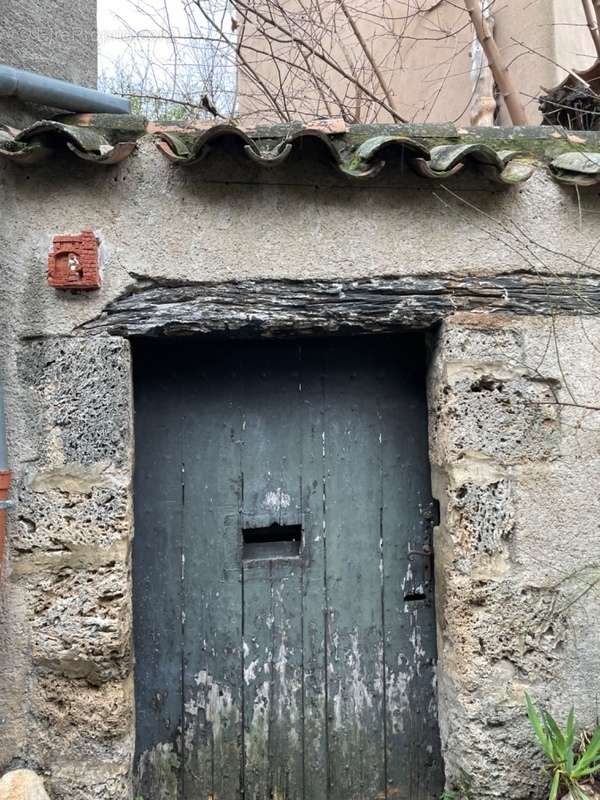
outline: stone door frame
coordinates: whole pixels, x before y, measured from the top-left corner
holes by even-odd
[[[478,747],[491,736],[486,721],[495,709],[473,713],[472,698],[477,688],[464,664],[478,659],[481,691],[496,684],[493,656],[478,654],[477,630],[493,636],[538,606],[524,603],[518,574],[488,588],[490,569],[510,568],[507,549],[516,514],[511,486],[514,464],[542,462],[557,450],[558,426],[553,384],[521,367],[524,331],[555,312],[558,300],[563,315],[593,314],[598,306],[597,280],[574,282],[572,294],[565,293],[564,279],[553,281],[530,274],[489,277],[415,277],[337,281],[262,280],[206,284],[140,280],[96,317],[69,336],[20,342],[20,369],[28,391],[22,413],[31,423],[22,441],[37,458],[21,470],[18,513],[24,521],[15,537],[14,574],[32,599],[33,716],[61,719],[53,704],[61,685],[73,701],[76,737],[63,736],[57,751],[41,728],[31,758],[52,773],[56,786],[75,786],[85,778],[61,772],[65,751],[83,759],[86,723],[92,711],[98,719],[89,739],[103,756],[101,771],[87,770],[85,780],[106,786],[110,800],[126,800],[131,795],[134,724],[132,679],[130,545],[133,534],[132,502],[133,440],[132,371],[129,337],[154,335],[239,337],[365,334],[426,329],[431,353],[427,383],[433,495],[441,502],[441,525],[435,530],[436,616],[438,647],[438,717],[447,775],[452,782],[482,757]],[[513,700],[503,718],[519,721],[514,739],[494,751],[497,764],[505,764],[507,773],[529,740],[520,702]],[[105,616],[106,629],[90,633],[87,608],[99,607]],[[55,545],[57,526],[68,543],[58,552]],[[473,609],[481,609],[485,597],[485,629]],[[509,434],[506,441],[497,432],[504,425]],[[535,645],[543,653],[549,637]],[[510,654],[514,661],[528,657]]]

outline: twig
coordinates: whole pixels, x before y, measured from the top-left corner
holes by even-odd
[[[477,35],[485,54],[498,89],[503,97],[513,125],[528,125],[527,117],[520,93],[513,82],[512,76],[493,36],[488,22],[484,17],[478,0],[464,0],[465,6],[469,14]]]
[[[551,58],[530,47],[524,43],[511,36],[511,40],[523,48],[528,52],[541,58],[542,58],[560,69],[564,70],[566,72],[588,89],[591,89],[590,84],[574,71],[562,65]]]
[[[120,92],[119,95],[123,97],[136,98],[155,101],[167,104],[172,104],[190,109],[198,109],[207,110],[206,105],[203,104],[202,101],[198,102],[176,99],[172,97],[142,92]],[[220,113],[216,110],[211,112],[213,116],[225,120],[230,118]]]
[[[589,30],[598,56],[600,57],[600,33],[598,25],[598,18],[597,14],[600,9],[600,0],[596,0],[596,9],[592,5],[591,0],[581,0]]]
[[[342,66],[338,64],[325,53],[311,45],[302,38],[288,31],[274,19],[264,14],[255,7],[251,7],[243,0],[234,0],[233,4],[237,9],[241,7],[246,15],[252,14],[289,37],[291,42],[304,49],[318,59],[322,61],[371,99],[389,112],[396,122],[406,122],[389,104],[370,90],[361,82],[345,70]]]
[[[372,68],[389,105],[393,109],[397,116],[399,116],[398,109],[393,96],[373,56],[364,38],[353,17],[349,12],[346,5],[345,0],[338,0],[340,7],[352,29],[362,49],[364,54]]]
[[[244,57],[239,48],[236,49],[236,55],[239,60],[240,64],[250,79],[261,88],[265,96],[272,105],[274,109],[282,121],[287,121],[285,115],[276,99],[269,90],[265,82],[257,72],[251,66]],[[193,0],[195,5],[209,24],[223,40],[227,44],[231,47],[233,45],[220,27],[216,24],[214,20],[205,10],[199,0]]]

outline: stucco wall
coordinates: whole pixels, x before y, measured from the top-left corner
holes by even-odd
[[[95,88],[97,80],[97,25],[95,0],[27,0],[17,4],[9,0],[0,0],[0,63]],[[40,119],[40,111],[18,103],[13,99],[0,98],[0,117],[3,122],[19,127]]]
[[[0,769],[26,764],[47,775],[55,800],[127,799],[133,727],[130,579],[132,431],[129,348],[125,339],[88,333],[79,326],[99,315],[105,305],[145,276],[199,281],[273,277],[340,278],[404,275],[593,272],[598,198],[591,192],[577,196],[553,183],[542,171],[520,189],[503,191],[470,176],[443,186],[404,175],[381,177],[367,189],[344,184],[327,172],[299,163],[261,183],[231,155],[187,171],[169,166],[146,139],[137,154],[118,167],[100,168],[66,159],[26,169],[0,163],[0,187],[5,203],[0,221],[1,370],[7,387],[10,456],[15,473],[17,507],[11,515],[9,548],[1,587],[0,650]],[[571,404],[596,405],[600,362],[600,324],[597,318],[560,317],[560,308],[554,316],[453,315],[431,333],[430,404],[431,456],[435,490],[443,510],[436,538],[441,732],[450,782],[463,770],[472,776],[477,798],[543,798],[540,764],[523,712],[523,689],[562,712],[574,701],[581,723],[592,723],[600,687],[599,594],[593,589],[573,603],[600,560],[599,412]],[[53,233],[76,232],[90,225],[103,239],[104,288],[84,295],[61,293],[46,286],[46,258]]]

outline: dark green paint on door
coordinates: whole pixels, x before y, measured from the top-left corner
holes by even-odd
[[[141,341],[134,344],[136,423],[134,586],[138,794],[150,800],[430,800],[442,790],[435,699],[435,634],[431,564],[425,552],[429,537],[430,495],[422,338],[408,335],[399,337],[253,342]]]

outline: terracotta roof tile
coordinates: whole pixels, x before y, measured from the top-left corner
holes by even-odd
[[[125,159],[134,151],[139,138],[153,136],[159,150],[173,164],[188,166],[208,158],[227,141],[236,140],[245,158],[264,168],[279,168],[307,139],[318,142],[327,159],[345,177],[360,180],[370,179],[382,171],[388,162],[401,162],[426,179],[447,179],[466,168],[472,168],[487,178],[502,184],[521,183],[529,178],[537,166],[547,165],[554,179],[568,184],[589,185],[600,182],[600,134],[580,131],[577,136],[548,127],[504,129],[494,128],[457,129],[450,125],[347,125],[341,120],[318,120],[313,123],[267,126],[245,129],[233,124],[203,122],[187,125],[149,123],[140,117],[125,115],[87,115],[68,115],[59,119],[41,121],[19,132],[0,124],[0,155],[17,163],[30,164],[52,157],[57,151],[66,150],[81,159],[104,165],[114,164]]]

